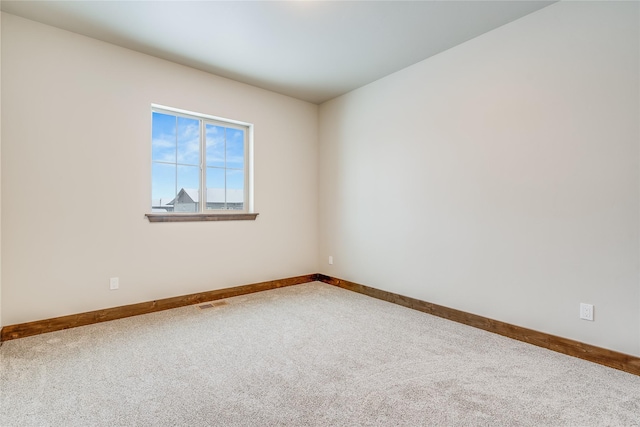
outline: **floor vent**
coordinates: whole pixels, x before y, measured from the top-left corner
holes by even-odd
[[[213,302],[210,302],[198,305],[196,307],[201,310],[209,309],[221,306],[227,305],[229,303],[226,301],[217,301]]]

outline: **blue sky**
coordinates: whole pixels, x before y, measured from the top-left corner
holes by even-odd
[[[173,199],[181,188],[199,189],[200,171],[200,120],[173,116],[172,115],[153,112],[152,137],[152,199],[155,203],[161,198],[163,204]],[[223,188],[240,190],[244,188],[244,130],[205,123],[206,151],[206,188]]]

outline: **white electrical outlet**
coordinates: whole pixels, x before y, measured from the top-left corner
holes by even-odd
[[[585,320],[592,321],[594,320],[594,306],[591,304],[581,303],[580,306],[580,318]]]
[[[332,265],[333,265],[333,256],[329,256],[328,261],[329,264]]]
[[[110,279],[110,290],[114,290],[119,289],[119,278],[117,277],[113,277],[111,278]]]

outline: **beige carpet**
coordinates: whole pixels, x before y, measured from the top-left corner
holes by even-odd
[[[312,283],[228,299],[229,305],[203,310],[189,307],[6,342],[0,349],[0,426],[289,426],[425,425],[452,426],[464,425],[601,426],[609,425],[640,426],[640,377],[546,350],[324,284]]]

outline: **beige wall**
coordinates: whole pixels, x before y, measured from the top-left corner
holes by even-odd
[[[1,19],[0,20],[0,243],[1,241],[1,156],[1,151],[2,129],[1,125],[2,121],[1,96],[2,91],[1,88],[2,75],[1,56],[2,58],[1,51],[2,53],[1,46],[2,45],[1,38],[2,30]],[[0,330],[4,324],[2,320],[2,289],[1,274],[2,268],[1,243],[0,245]],[[2,12],[0,12],[0,18],[1,18]]]
[[[114,306],[317,272],[317,106],[3,13],[2,18],[2,252],[2,323],[6,325]],[[260,214],[257,221],[149,224],[143,215],[150,210],[150,103],[154,103],[254,123],[255,129],[255,208]],[[120,290],[109,291],[110,276],[120,277]]]
[[[508,322],[640,356],[640,196],[638,151],[640,105],[638,3],[564,2],[546,8],[330,102],[316,106],[9,15],[2,14],[1,209],[2,254],[0,326],[317,271]],[[144,218],[150,200],[150,103],[155,103],[250,122],[255,125],[255,206],[260,215],[256,222],[149,224]],[[580,321],[577,314],[580,301],[596,304],[596,322]],[[108,291],[108,278],[120,276],[121,290]],[[327,256],[334,255],[335,265],[327,265]]]
[[[507,322],[640,356],[639,213],[639,3],[561,2],[548,7],[424,61],[320,106],[320,266],[323,273]],[[595,323],[578,319],[579,302],[595,304]],[[335,264],[328,266],[328,255],[333,255]]]

